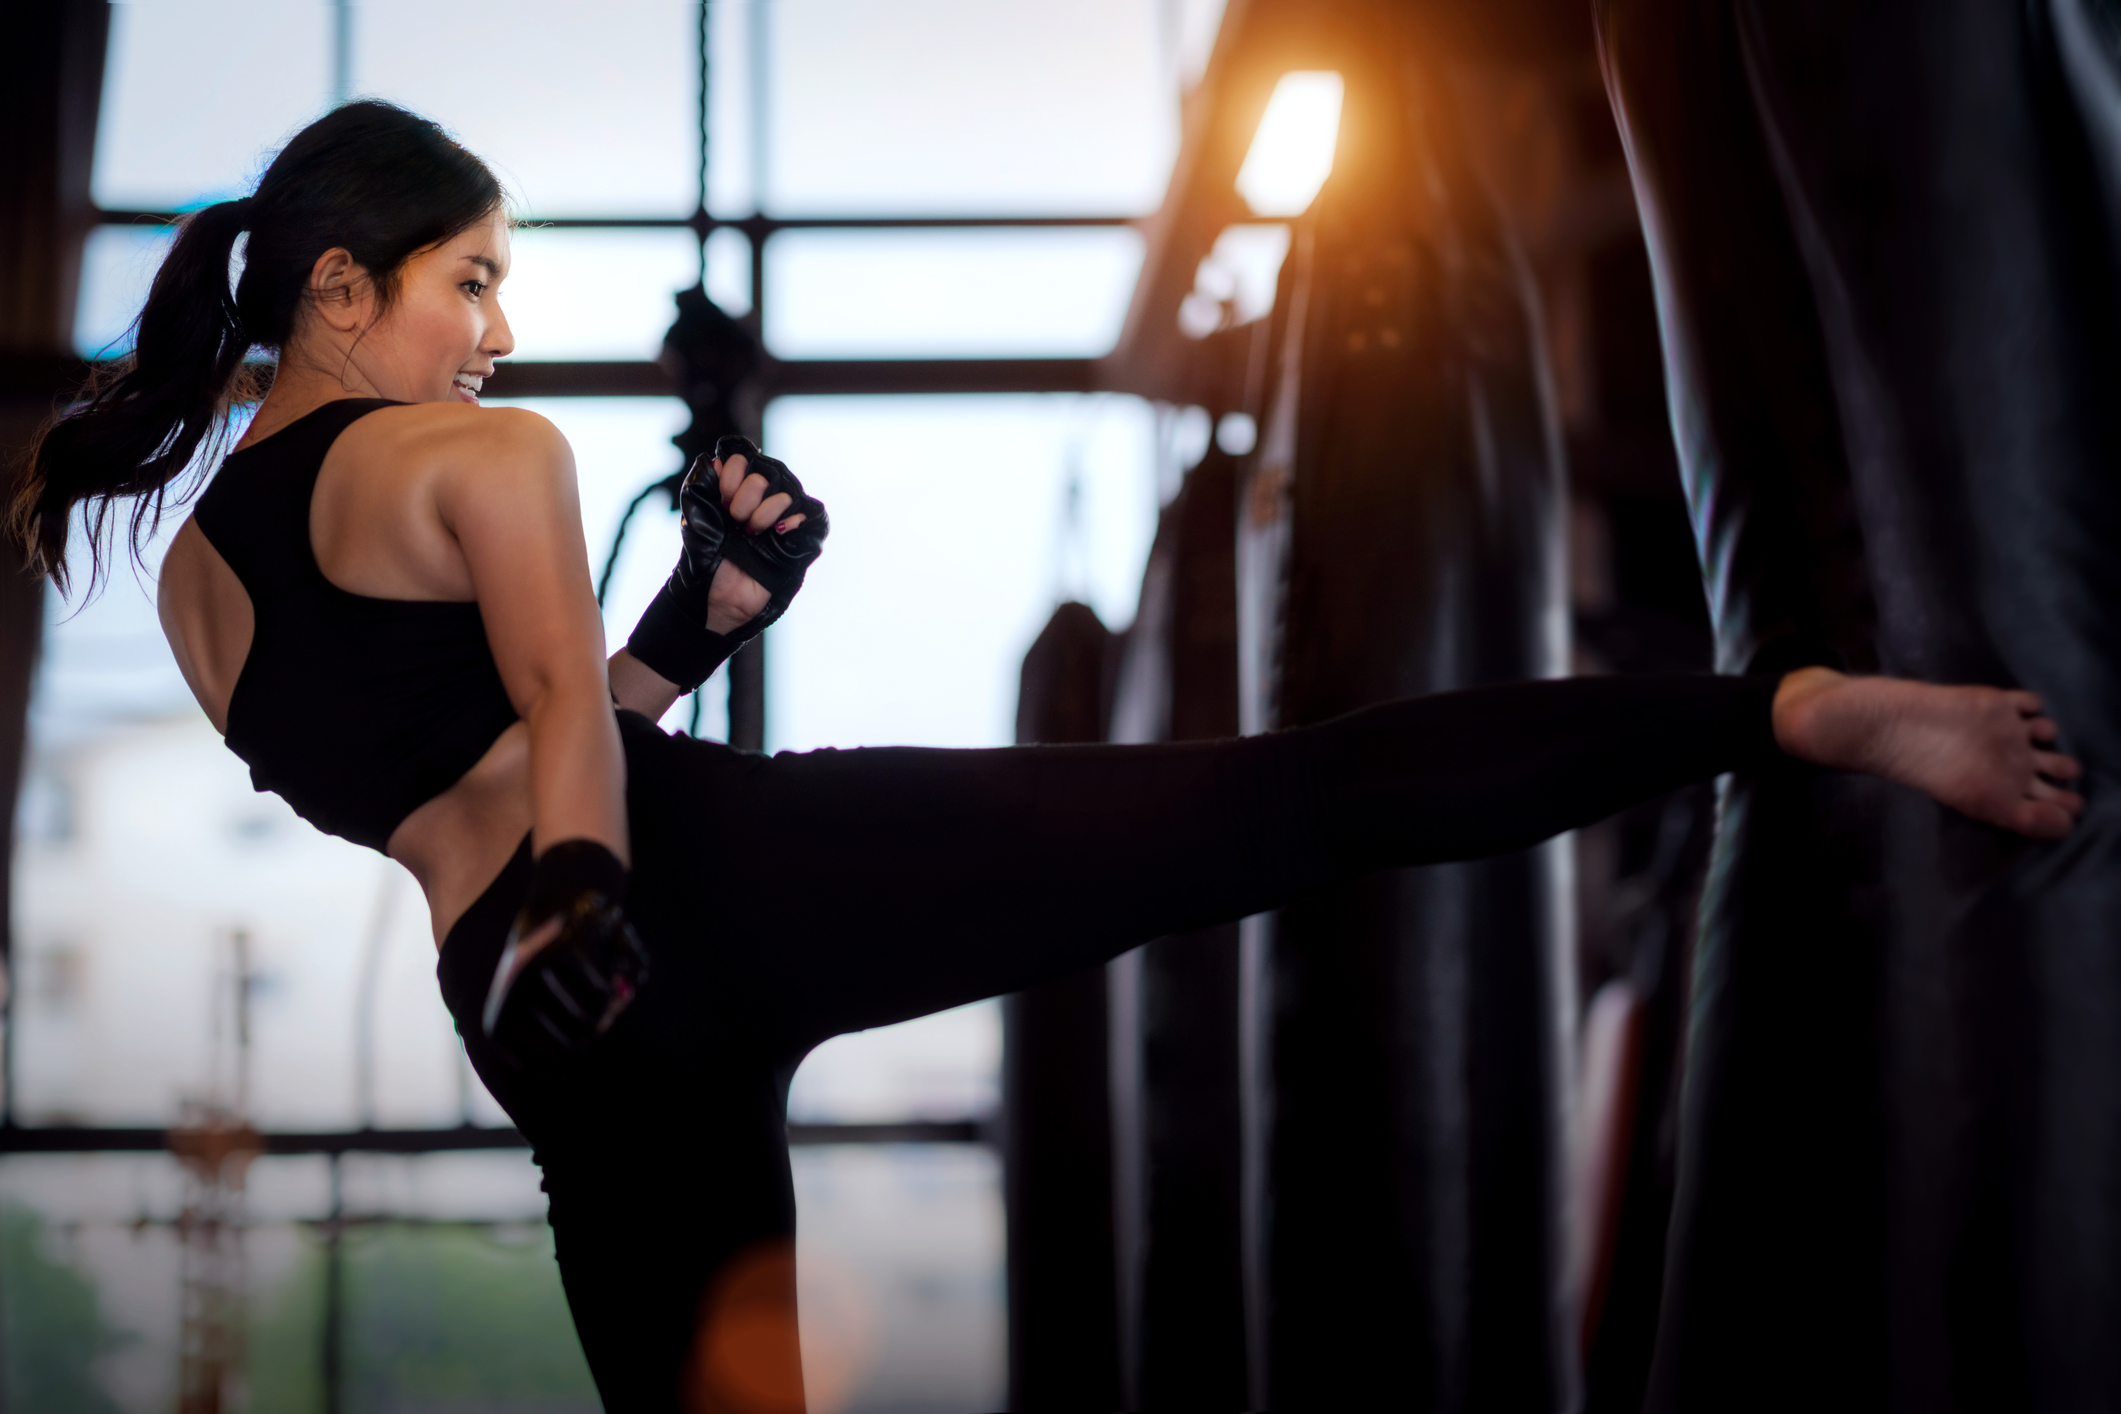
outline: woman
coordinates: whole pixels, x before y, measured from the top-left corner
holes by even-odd
[[[429,123],[383,104],[341,107],[294,138],[249,197],[190,218],[153,285],[132,361],[50,430],[13,485],[13,530],[64,588],[67,518],[80,505],[100,532],[114,498],[136,497],[135,538],[172,481],[222,426],[251,346],[278,352],[270,393],[169,550],[160,586],[162,619],[186,681],[262,789],[275,789],[321,827],[389,853],[421,881],[440,943],[440,983],[477,1070],[538,1149],[568,1298],[607,1407],[621,1411],[799,1406],[783,1100],[794,1066],[819,1040],[1034,984],[1159,936],[1258,911],[1367,870],[1510,851],[1685,783],[1784,752],[1823,766],[1879,773],[2008,830],[2059,838],[2084,804],[2062,784],[2078,774],[2030,693],[1849,678],[1818,667],[1775,678],[1664,677],[1525,684],[1394,704],[1317,727],[1216,744],[963,751],[888,749],[761,757],[658,732],[652,723],[739,641],[783,609],[824,536],[823,511],[779,464],[739,445],[687,482],[684,559],[626,649],[605,662],[566,442],[534,413],[478,409],[479,382],[513,345],[496,293],[509,268],[509,226],[491,173]],[[245,268],[232,295],[226,271],[245,232]]]

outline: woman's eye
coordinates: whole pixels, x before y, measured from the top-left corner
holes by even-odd
[[[461,287],[467,290],[471,295],[475,299],[482,295],[489,286],[486,282],[473,280],[464,282]]]

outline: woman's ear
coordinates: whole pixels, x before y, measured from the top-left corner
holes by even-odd
[[[369,322],[373,285],[365,268],[358,264],[346,249],[335,247],[320,256],[313,267],[309,288],[311,303],[318,315],[333,329],[342,333],[355,333]]]

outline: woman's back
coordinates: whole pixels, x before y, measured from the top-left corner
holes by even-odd
[[[555,428],[534,414],[436,401],[403,407],[383,398],[339,399],[336,379],[320,390],[287,373],[172,545],[163,567],[159,596],[163,627],[194,694],[263,789],[275,790],[322,829],[387,852],[413,870],[427,891],[438,935],[520,841],[531,820],[526,745],[509,677],[495,647],[521,644],[526,623],[550,622],[533,588],[505,589],[511,575],[548,585],[582,555],[579,545],[555,543],[546,521],[573,518],[571,456]]]
[[[422,576],[406,571],[404,547],[391,544],[396,523],[421,517],[361,515],[349,505],[323,524],[366,533],[329,535],[354,581],[397,593],[355,593],[327,571],[313,549],[320,472],[342,433],[391,403],[372,398],[331,401],[231,455],[199,502],[193,523],[240,581],[248,598],[252,638],[222,706],[227,743],[250,766],[256,787],[277,792],[320,829],[380,850],[403,819],[458,781],[517,718],[489,649],[477,604],[469,599],[414,597]],[[339,458],[336,500],[361,499],[364,479],[358,454]],[[369,553],[344,554],[348,541]]]

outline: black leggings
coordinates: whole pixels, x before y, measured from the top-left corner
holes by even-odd
[[[786,1084],[803,1056],[822,1040],[1038,984],[1110,958],[1148,940],[1277,907],[1304,893],[1380,868],[1468,859],[1516,850],[1682,785],[1771,755],[1773,679],[1677,675],[1525,683],[1392,703],[1313,726],[1218,743],[953,750],[886,748],[762,756],[660,732],[642,716],[620,713],[635,867],[628,909],[649,948],[652,973],[637,1002],[566,1084],[529,1085],[491,1054],[476,1024],[485,989],[529,875],[528,845],[450,932],[437,970],[476,1070],[534,1145],[545,1176],[562,1277],[593,1373],[613,1414],[698,1408],[707,1332],[717,1279],[760,1293],[780,1278],[735,1276],[742,1254],[785,1248],[795,1223],[784,1126]]]

